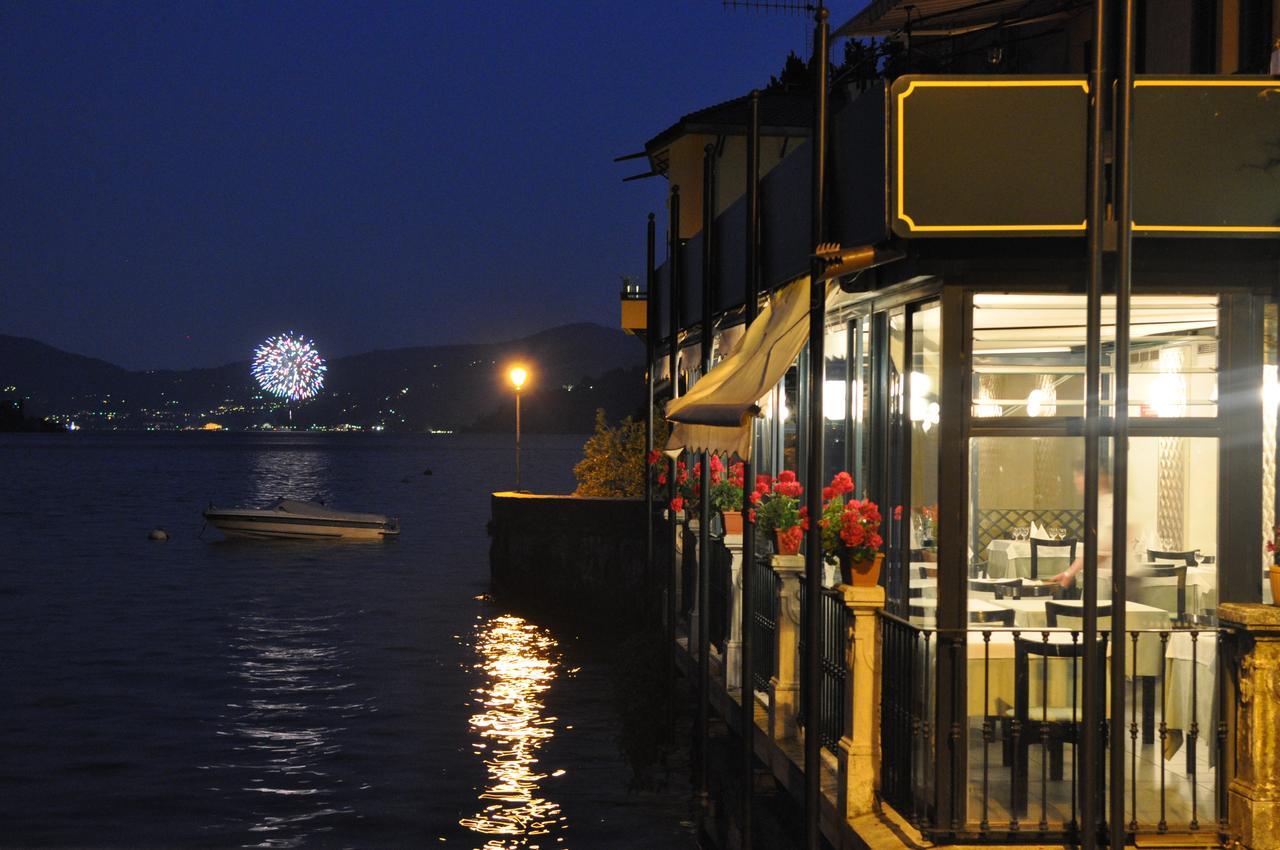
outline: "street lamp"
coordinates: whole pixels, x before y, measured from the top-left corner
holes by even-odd
[[[511,368],[508,373],[508,377],[515,389],[516,409],[515,442],[515,490],[520,491],[520,392],[528,376],[528,371],[522,366],[517,365]]]

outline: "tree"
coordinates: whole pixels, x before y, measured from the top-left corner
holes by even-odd
[[[765,91],[783,91],[800,92],[812,90],[812,77],[808,64],[792,50],[786,58],[784,66],[779,75],[772,77]]]
[[[595,497],[642,497],[648,467],[645,455],[645,425],[642,419],[638,420],[628,416],[615,427],[610,427],[603,409],[596,409],[595,432],[584,445],[583,459],[574,466],[574,473],[579,485],[573,495]],[[658,446],[665,444],[668,432],[665,420],[655,411],[654,443]]]

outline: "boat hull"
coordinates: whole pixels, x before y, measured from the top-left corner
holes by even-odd
[[[291,515],[278,511],[226,510],[209,509],[204,512],[205,519],[228,538],[316,540],[378,540],[398,534],[398,528],[394,521],[358,521]]]

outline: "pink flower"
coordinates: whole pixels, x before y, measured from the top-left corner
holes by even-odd
[[[683,510],[684,506],[684,498],[676,496],[671,500],[670,505],[671,510],[677,512]]]
[[[836,495],[836,491],[832,487],[828,486],[823,488],[822,493],[822,499],[825,501],[830,501]]]
[[[658,463],[662,456],[662,451],[655,449],[648,453],[648,465],[654,465]]]

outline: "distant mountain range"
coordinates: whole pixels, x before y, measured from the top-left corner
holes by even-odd
[[[590,432],[596,407],[603,407],[612,419],[643,410],[643,344],[620,331],[592,323],[565,325],[507,342],[382,350],[329,360],[324,389],[317,398],[290,405],[264,395],[250,376],[248,360],[205,369],[130,371],[98,359],[66,352],[31,339],[0,335],[0,398],[23,398],[27,416],[47,417],[84,428],[137,430],[199,427],[209,422],[235,429],[276,425],[381,428],[391,431],[456,430],[508,430],[514,425],[513,391],[505,379],[506,366],[518,360],[529,367],[531,375],[522,397],[522,429],[532,432]]]

